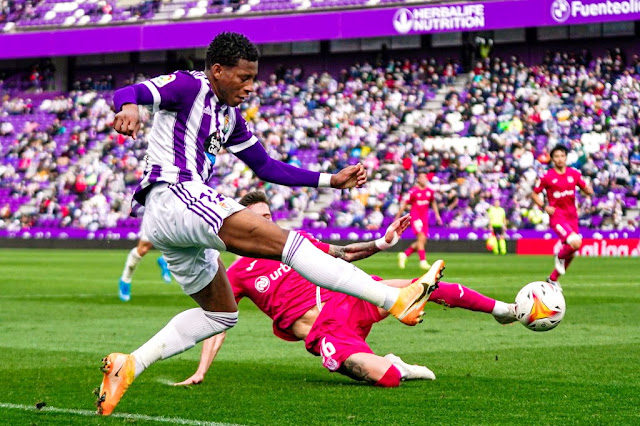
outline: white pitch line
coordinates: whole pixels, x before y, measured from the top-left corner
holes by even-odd
[[[221,423],[195,420],[173,417],[169,417],[151,416],[139,414],[121,413],[114,413],[108,417],[158,422],[161,423],[168,423],[184,425],[205,426],[239,426],[229,423]],[[35,406],[7,403],[0,403],[0,408],[12,409],[36,412],[47,412],[69,414],[91,417],[98,417],[95,411],[75,409],[70,409],[45,406],[41,409],[37,409]]]

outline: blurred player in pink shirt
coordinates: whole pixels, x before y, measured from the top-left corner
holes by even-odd
[[[581,248],[582,238],[579,232],[578,221],[578,216],[576,208],[576,187],[580,188],[583,192],[589,196],[593,195],[593,190],[585,182],[579,171],[566,165],[568,149],[562,145],[555,145],[550,154],[553,165],[537,183],[532,194],[533,201],[541,208],[549,214],[551,227],[559,237],[563,244],[555,259],[555,267],[547,281],[560,287],[558,280],[559,276],[564,275],[574,257],[575,252]],[[548,202],[546,206],[540,194],[545,191]]]
[[[370,303],[345,295],[319,288],[279,261],[244,257],[237,260],[226,270],[237,302],[245,296],[273,320],[273,331],[276,336],[287,341],[304,341],[306,349],[311,353],[322,358],[323,366],[331,372],[338,372],[354,379],[366,381],[377,386],[391,387],[399,386],[401,380],[422,379],[435,380],[435,374],[425,366],[407,364],[392,353],[382,357],[375,354],[365,341],[373,325],[388,316],[388,312]],[[504,324],[515,321],[515,305],[491,299],[459,284],[440,282],[430,295],[429,300],[452,307],[459,307],[493,314],[497,321]],[[381,249],[373,242],[354,243],[344,247],[323,243],[309,235],[305,235],[317,247],[329,254],[351,261],[367,257]],[[205,341],[197,373],[177,385],[197,384],[201,382],[225,339],[225,332]],[[244,196],[240,203],[269,219],[271,215],[267,199],[263,192],[255,191]],[[388,244],[392,244],[409,224],[406,216],[391,224],[384,238]],[[399,279],[383,281],[387,285],[399,287],[408,285],[415,280]],[[439,259],[432,268],[434,285],[445,264]]]
[[[410,189],[407,195],[403,200],[396,219],[400,217],[410,205],[411,222],[411,226],[417,238],[406,251],[398,253],[398,265],[400,269],[405,269],[407,260],[413,253],[417,251],[420,259],[420,268],[427,270],[430,266],[426,259],[426,249],[429,221],[429,205],[433,208],[438,225],[442,225],[442,223],[436,201],[435,201],[433,189],[428,187],[428,178],[426,172],[420,171],[417,176],[416,185]]]

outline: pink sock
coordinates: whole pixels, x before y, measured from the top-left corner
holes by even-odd
[[[493,311],[496,301],[473,290],[456,283],[439,282],[437,289],[430,295],[429,300],[439,304],[445,305],[451,307],[458,307],[474,311],[489,313]]]
[[[383,387],[397,387],[400,385],[401,377],[402,377],[400,371],[393,364],[391,366],[380,380],[373,385]]]
[[[573,254],[572,256],[569,257],[565,259],[565,272],[568,269],[571,263],[574,258]]]
[[[557,270],[554,269],[552,273],[551,273],[549,278],[553,281],[557,281],[560,275]]]
[[[404,252],[407,257],[411,256],[415,251],[415,250],[413,247],[409,247],[409,248],[404,251],[406,252]]]
[[[561,249],[558,254],[558,258],[561,259],[565,259],[565,260],[571,257],[572,257],[576,250],[574,249],[569,245],[565,243],[565,244],[562,245]]]
[[[424,250],[418,250],[418,253],[420,261],[425,261],[426,259],[426,251]]]

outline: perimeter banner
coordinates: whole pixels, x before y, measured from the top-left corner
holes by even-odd
[[[640,19],[640,0],[506,0],[447,4],[314,12],[306,11],[293,14],[248,16],[239,15],[229,16],[212,15],[197,21],[184,21],[167,23],[125,24],[89,28],[73,27],[42,32],[32,31],[0,35],[0,59],[26,57],[55,56],[206,47],[215,35],[223,31],[244,32],[255,44],[281,42],[361,38],[434,33],[581,24],[633,20]]]
[[[640,239],[635,238],[623,239],[597,239],[589,238],[583,240],[583,245],[577,254],[581,256],[606,257],[636,257],[640,256]],[[556,239],[519,239],[516,245],[516,253],[524,255],[554,255],[559,252],[561,245],[560,241]]]

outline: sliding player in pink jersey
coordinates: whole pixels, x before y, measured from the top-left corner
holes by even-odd
[[[555,267],[547,281],[559,287],[558,278],[565,273],[574,257],[575,252],[581,248],[582,240],[578,226],[578,216],[576,208],[575,190],[576,186],[589,196],[593,195],[593,189],[586,184],[579,171],[566,165],[568,149],[561,145],[555,145],[550,154],[554,166],[538,181],[531,196],[536,204],[549,214],[551,227],[560,238],[563,244],[555,259]],[[539,194],[545,190],[548,203],[547,207]]]
[[[398,386],[401,380],[422,379],[435,380],[435,374],[425,366],[407,364],[395,355],[389,354],[384,357],[375,355],[365,340],[373,324],[387,317],[388,312],[371,304],[349,296],[319,288],[279,261],[243,257],[236,261],[226,270],[237,302],[246,296],[273,320],[273,331],[276,336],[289,341],[304,341],[308,351],[322,358],[324,367],[333,372],[338,372],[354,379],[366,381],[377,386],[390,387]],[[459,284],[440,282],[428,299],[440,304],[493,314],[500,323],[515,322],[515,306],[491,299]],[[332,255],[351,261],[367,257],[379,250],[374,242],[357,243],[342,247],[326,244],[307,236],[320,249]],[[205,341],[198,369],[195,374],[177,385],[197,384],[201,382],[225,339],[225,332]],[[269,220],[271,215],[267,199],[263,192],[255,191],[244,196],[239,202]],[[409,224],[402,218],[389,228],[384,238],[388,245]],[[398,287],[406,286],[415,280],[399,279],[383,281],[387,285]],[[443,261],[437,260],[431,270],[435,284],[443,266]]]
[[[409,205],[411,206],[411,225],[417,239],[407,250],[398,254],[398,265],[400,269],[404,269],[409,256],[417,251],[420,261],[419,265],[421,269],[427,270],[430,266],[426,259],[426,249],[429,221],[429,205],[433,208],[438,225],[442,225],[437,204],[434,198],[434,192],[431,188],[427,187],[428,179],[426,172],[419,172],[417,176],[416,185],[412,187],[406,197],[402,202],[400,209],[396,217],[396,219],[402,215]]]

